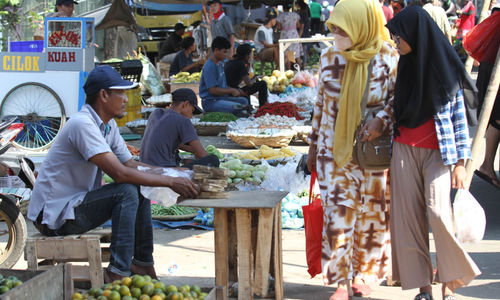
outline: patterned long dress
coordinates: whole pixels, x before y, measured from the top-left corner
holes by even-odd
[[[373,282],[385,276],[390,266],[389,201],[389,193],[388,170],[370,170],[362,169],[351,161],[342,167],[337,167],[333,159],[333,141],[336,117],[339,107],[340,92],[341,84],[346,61],[333,47],[323,50],[320,61],[320,74],[318,99],[315,105],[310,143],[317,146],[317,170],[324,212],[322,248],[322,265],[325,284],[332,284],[340,281],[357,277],[367,282]],[[367,102],[367,106],[384,105],[393,98],[397,67],[398,55],[396,50],[386,43],[378,54],[374,57],[369,96]],[[384,110],[377,115],[383,118],[385,125],[390,122],[390,118]]]
[[[296,39],[300,38],[298,32],[296,23],[300,20],[300,16],[294,12],[283,12],[278,15],[277,22],[282,23],[282,27],[280,35],[280,39]],[[295,53],[295,58],[299,58],[302,54],[302,47],[300,43],[294,43],[289,46],[285,52],[292,51]]]

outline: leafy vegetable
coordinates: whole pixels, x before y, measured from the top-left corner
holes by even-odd
[[[228,122],[237,120],[238,118],[234,115],[230,113],[218,112],[211,112],[206,114],[205,114],[201,117],[200,121],[203,122]]]
[[[167,207],[162,206],[157,204],[151,204],[151,214],[154,215],[187,215],[196,213],[198,210],[198,208],[185,207],[174,204],[173,206]]]

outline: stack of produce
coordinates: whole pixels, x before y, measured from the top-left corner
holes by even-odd
[[[125,277],[121,280],[117,280],[110,284],[105,284],[100,288],[93,288],[87,293],[83,295],[80,293],[74,293],[72,297],[73,300],[87,299],[108,300],[130,300],[134,299],[143,300],[160,300],[169,299],[200,300],[205,299],[207,293],[202,292],[199,286],[195,285],[190,286],[185,284],[180,286],[170,285],[167,286],[163,283],[146,275],[134,275],[131,277]]]
[[[283,147],[278,150],[276,150],[263,144],[259,149],[251,151],[244,153],[236,153],[233,157],[241,159],[259,160],[263,159],[267,160],[280,159],[291,157],[293,157],[298,154],[289,147]]]
[[[133,156],[139,156],[140,154],[140,149],[136,148],[137,147],[132,146],[126,142],[126,145],[128,149]]]
[[[195,165],[193,168],[194,174],[193,179],[200,187],[201,192],[199,198],[217,199],[226,198],[228,197],[228,194],[223,191],[227,186],[228,182],[229,170],[221,168],[209,167],[205,166]]]
[[[3,275],[0,274],[0,294],[3,294],[16,287],[20,286],[23,282],[20,280],[15,276],[11,276],[4,278]]]
[[[215,155],[220,159],[222,159],[224,156],[216,147],[212,145],[208,145],[205,149],[207,153],[211,155]]]
[[[200,81],[201,73],[202,72],[196,72],[191,74],[188,72],[180,72],[175,75],[171,76],[173,77],[173,79],[172,83],[191,83],[198,82]]]
[[[290,70],[289,70],[284,73],[282,73],[278,70],[274,70],[271,76],[265,76],[262,78],[266,83],[269,91],[274,92],[284,92],[287,86],[291,84],[292,79],[295,75],[294,71]]]
[[[198,208],[185,207],[175,204],[171,206],[167,207],[161,205],[155,204],[151,204],[151,214],[154,216],[179,216],[196,214],[198,212]]]
[[[201,117],[199,121],[202,122],[229,122],[237,120],[239,118],[234,115],[230,113],[218,112],[210,112],[205,114]]]
[[[237,184],[243,182],[251,183],[258,185],[265,179],[265,175],[268,167],[264,165],[253,166],[248,164],[242,164],[241,160],[233,157],[229,160],[221,164],[220,167],[228,170],[228,177],[227,183],[232,184]]]
[[[263,116],[246,118],[241,118],[228,124],[228,129],[231,131],[243,131],[250,128],[261,128],[259,129],[268,128],[276,128],[289,129],[295,126],[299,126],[304,125],[304,120],[298,120],[294,117],[290,117],[277,115],[264,114]]]
[[[298,112],[302,110],[295,104],[288,102],[279,103],[281,102],[276,102],[274,103],[268,103],[260,107],[256,113],[255,112],[255,117],[263,116],[267,114],[272,115],[278,115],[282,116],[293,117],[300,121],[304,119]]]
[[[309,87],[314,88],[317,86],[317,78],[312,74],[308,71],[300,71],[295,74],[293,78],[290,82],[294,87],[299,88],[305,86]]]

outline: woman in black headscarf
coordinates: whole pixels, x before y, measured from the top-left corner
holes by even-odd
[[[393,278],[401,281],[403,289],[420,288],[420,293],[414,299],[432,299],[433,268],[429,252],[428,225],[432,228],[436,245],[437,269],[436,281],[443,283],[443,300],[454,300],[453,290],[467,284],[481,272],[457,240],[454,234],[450,197],[450,188],[463,188],[466,175],[464,166],[466,159],[470,158],[470,144],[463,96],[465,89],[472,88],[471,82],[458,56],[446,38],[425,10],[418,6],[410,6],[400,12],[387,25],[397,45],[400,55],[393,107],[394,131],[393,155],[391,165],[391,237],[393,264]]]

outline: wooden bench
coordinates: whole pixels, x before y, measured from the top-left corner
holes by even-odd
[[[25,250],[25,259],[27,262],[29,270],[39,270],[58,263],[75,262],[88,262],[88,266],[75,265],[69,264],[65,271],[69,273],[67,278],[69,278],[67,283],[73,288],[73,281],[90,281],[92,287],[101,287],[103,284],[103,273],[102,262],[109,261],[110,254],[108,245],[103,245],[100,243],[109,243],[111,235],[111,228],[99,228],[80,235],[72,235],[56,237],[48,237],[38,233],[27,238]]]

